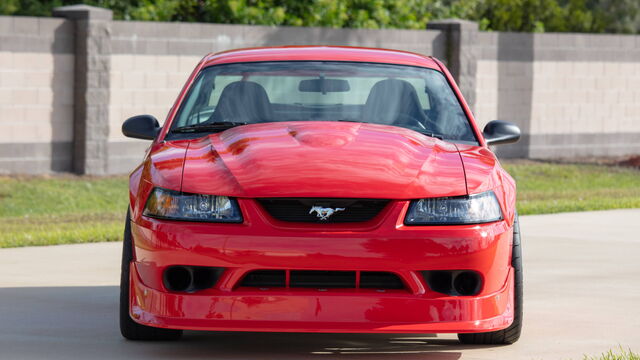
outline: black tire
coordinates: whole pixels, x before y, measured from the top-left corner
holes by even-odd
[[[521,240],[518,216],[516,213],[513,229],[512,267],[514,268],[514,278],[515,282],[514,286],[514,321],[508,328],[498,331],[479,333],[470,333],[458,334],[459,341],[464,344],[474,344],[497,345],[512,344],[516,342],[520,337],[522,327],[523,309],[523,272],[522,259]]]
[[[181,338],[183,331],[179,330],[158,328],[142,325],[137,323],[131,319],[129,309],[129,277],[130,264],[133,259],[133,252],[131,235],[130,215],[128,211],[125,225],[121,269],[120,296],[120,306],[119,310],[120,314],[120,330],[123,337],[129,340],[163,341],[170,340],[177,340]]]

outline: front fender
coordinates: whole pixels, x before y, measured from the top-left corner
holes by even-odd
[[[515,214],[516,194],[516,184],[513,178],[503,169],[495,156],[488,148],[484,147],[465,145],[458,145],[465,172],[468,194],[474,194],[492,190],[494,191],[500,203],[505,220],[512,226]]]

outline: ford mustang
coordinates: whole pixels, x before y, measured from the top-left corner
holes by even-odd
[[[177,340],[184,330],[296,332],[425,333],[456,333],[463,344],[509,344],[519,339],[522,322],[522,266],[514,180],[503,170],[489,145],[518,141],[520,130],[509,122],[493,120],[481,131],[452,76],[440,60],[418,54],[380,49],[302,46],[245,49],[207,55],[199,62],[173,105],[162,127],[152,115],[139,115],[125,121],[121,130],[128,137],[153,140],[140,165],[130,174],[129,191],[130,204],[126,219],[123,248],[120,305],[120,326],[123,337],[134,340]]]

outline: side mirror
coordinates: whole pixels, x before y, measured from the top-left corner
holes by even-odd
[[[125,136],[133,138],[149,140],[153,140],[158,134],[160,130],[160,126],[158,120],[154,116],[150,115],[140,115],[129,118],[125,121],[122,126],[122,132]]]
[[[495,120],[488,122],[483,131],[483,135],[488,145],[493,145],[513,143],[517,142],[520,138],[521,132],[518,126],[512,123],[506,121],[498,120]]]

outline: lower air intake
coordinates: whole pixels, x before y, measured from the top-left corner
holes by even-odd
[[[356,271],[291,271],[290,287],[317,288],[356,288]]]
[[[253,271],[246,275],[242,281],[240,286],[249,287],[286,287],[286,270],[259,270],[257,271]]]
[[[390,289],[405,289],[403,281],[395,274],[390,272],[360,271],[304,270],[257,270],[248,273],[240,283],[239,287],[251,287],[266,288],[277,287],[300,288],[332,289],[330,288],[375,289],[383,290]],[[287,280],[287,272],[289,272],[288,283]]]

